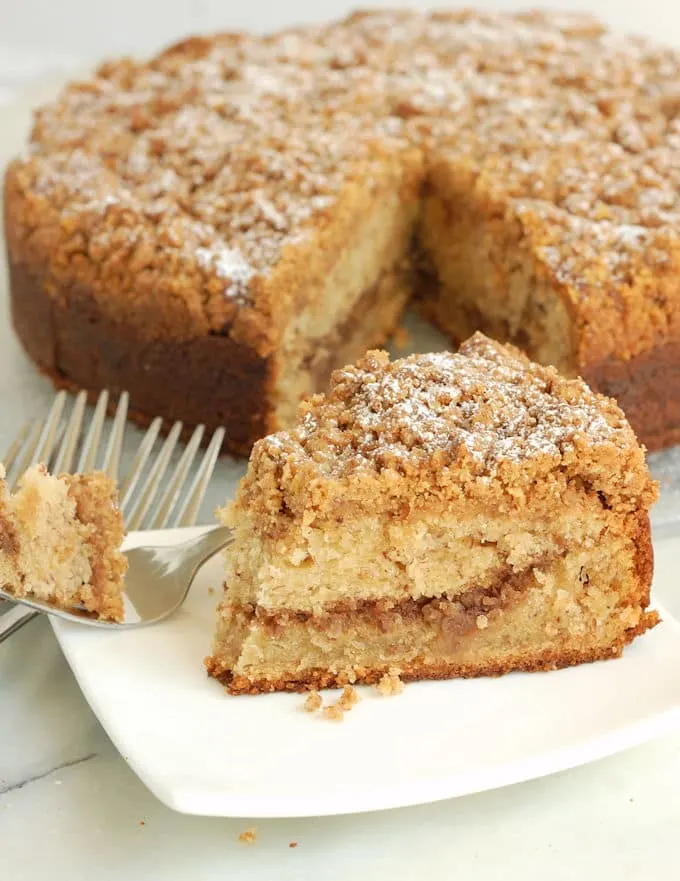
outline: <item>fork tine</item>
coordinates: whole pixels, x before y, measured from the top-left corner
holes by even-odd
[[[129,470],[119,489],[120,507],[125,516],[132,499],[132,495],[157,438],[162,424],[162,419],[158,417],[153,420],[139,446]]]
[[[54,473],[71,472],[75,452],[81,431],[87,396],[86,391],[80,391],[76,397],[62,440],[58,455],[53,467]]]
[[[29,430],[22,445],[14,452],[14,458],[13,463],[15,467],[12,475],[9,474],[10,467],[7,465],[7,486],[10,491],[14,490],[20,477],[29,466],[42,431],[44,423],[39,419],[28,425]],[[9,452],[14,451],[15,444]]]
[[[142,528],[145,516],[152,504],[161,481],[167,469],[170,459],[175,448],[183,426],[182,422],[177,421],[173,426],[164,442],[160,452],[154,463],[142,489],[138,496],[134,505],[127,518],[127,526],[130,531]]]
[[[32,465],[48,459],[53,451],[66,395],[65,391],[60,391],[56,395],[48,415],[45,421],[37,421],[34,425],[22,454],[19,458],[15,475],[11,488],[17,483],[20,476]]]
[[[34,419],[24,424],[16,438],[10,446],[2,461],[5,468],[6,473],[9,473],[16,460],[21,452],[32,430],[35,431],[36,423]]]
[[[32,456],[28,466],[42,462],[46,464],[53,453],[57,440],[57,436],[66,397],[66,391],[60,391],[56,395]]]
[[[105,454],[102,468],[111,479],[117,479],[119,467],[122,446],[126,424],[129,400],[129,396],[127,392],[123,392],[119,398],[117,408]]]
[[[188,494],[180,507],[174,520],[174,526],[190,526],[195,524],[203,499],[216,464],[225,434],[225,428],[218,428],[214,433],[197,472]]]
[[[153,529],[161,529],[165,527],[185,483],[200,444],[205,429],[205,425],[198,425],[195,430],[181,457],[155,511],[148,528]]]
[[[96,457],[106,416],[108,401],[108,390],[103,390],[100,394],[85,438],[76,470],[79,472],[84,473],[94,470],[96,461]]]

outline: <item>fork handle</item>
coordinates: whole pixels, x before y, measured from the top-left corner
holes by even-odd
[[[0,643],[7,639],[40,613],[32,609],[19,604],[11,604],[10,609],[0,616]]]

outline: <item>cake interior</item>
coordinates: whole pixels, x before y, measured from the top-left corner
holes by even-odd
[[[322,227],[320,237],[305,260],[306,276],[293,299],[295,307],[286,324],[277,356],[275,396],[275,421],[278,426],[292,424],[300,400],[325,388],[333,370],[355,360],[368,349],[382,344],[394,330],[413,291],[413,277],[410,246],[419,205],[420,185],[408,157],[402,166],[397,159],[387,163],[383,180],[372,180],[373,196],[368,202],[363,189],[368,190],[369,182],[360,181],[346,196],[341,196],[328,227]]]
[[[53,476],[42,466],[34,466],[24,474],[15,493],[9,494],[3,481],[0,502],[0,581],[6,591],[19,598],[32,597],[65,609],[81,606],[103,619],[120,620],[123,613],[122,580],[127,564],[120,548],[124,534],[122,517],[115,504],[115,485],[103,474]]]
[[[444,159],[430,161],[420,185],[415,188],[413,176],[387,177],[367,208],[363,202],[353,219],[352,234],[339,249],[334,235],[337,258],[323,276],[323,283],[302,294],[295,317],[288,323],[282,342],[277,371],[275,425],[292,425],[298,401],[317,391],[324,391],[332,370],[356,360],[366,350],[384,344],[397,324],[409,300],[457,345],[478,330],[501,342],[512,342],[540,363],[553,365],[565,375],[575,375],[577,368],[572,346],[569,313],[556,284],[538,260],[518,221],[499,209],[462,165]]]
[[[643,556],[650,540],[647,514],[614,517],[595,494],[583,496],[551,517],[540,515],[511,520],[487,510],[465,515],[424,511],[400,521],[369,516],[290,531],[288,535],[257,536],[257,525],[246,516],[239,519],[234,550],[229,559],[224,599],[218,612],[218,627],[209,670],[235,693],[304,688],[377,681],[389,670],[398,670],[403,679],[498,674],[514,669],[544,669],[618,655],[625,644],[654,623],[655,615],[646,611],[651,562]]]
[[[509,342],[520,348],[535,362],[553,365],[565,376],[575,375],[576,369],[570,334],[570,320],[565,301],[560,297],[559,287],[540,263],[518,220],[498,206],[470,172],[452,162],[441,160],[430,165],[418,227],[418,240],[423,270],[416,296],[423,312],[458,345],[478,331],[501,342]]]

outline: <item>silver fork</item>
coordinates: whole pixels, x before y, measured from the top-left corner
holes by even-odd
[[[43,612],[96,627],[112,629],[143,626],[163,620],[182,604],[201,565],[231,541],[231,530],[218,526],[199,536],[173,546],[139,546],[127,551],[129,568],[125,580],[125,617],[122,623],[104,622],[89,617],[87,611],[76,608],[66,612],[47,603],[27,598],[18,600],[0,589],[0,597],[17,605],[0,617],[0,643],[37,614]],[[141,442],[132,464],[120,487],[120,503],[127,530],[194,526],[225,436],[222,427],[214,432],[200,461],[200,446],[205,430],[203,424],[196,427],[168,481],[164,482],[182,430],[182,422],[175,422],[157,454],[153,452],[163,421],[158,417],[151,424]],[[45,421],[26,426],[8,452],[5,461],[9,487],[13,490],[19,477],[31,464],[43,461],[54,472],[70,472],[82,434],[86,400],[85,392],[77,394],[69,419],[61,421],[67,393],[59,392]],[[108,392],[101,392],[82,445],[76,471],[90,471],[97,467],[117,479],[129,397],[124,392],[120,397],[106,444],[102,443],[105,432]],[[191,477],[192,466],[197,460],[198,464]]]

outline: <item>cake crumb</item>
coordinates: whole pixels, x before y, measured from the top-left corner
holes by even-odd
[[[482,630],[488,627],[488,620],[487,615],[481,614],[476,617],[476,625],[478,629]]]
[[[255,827],[250,827],[239,835],[239,841],[244,843],[250,846],[254,843],[257,837],[257,831]]]
[[[340,707],[343,711],[349,711],[359,702],[360,698],[359,694],[353,686],[349,685],[344,687],[342,694],[338,701],[336,702],[336,706]]]
[[[215,593],[215,589],[213,586],[209,586],[207,590],[208,594],[210,595],[214,595]]]
[[[401,351],[407,349],[411,343],[411,336],[407,329],[402,326],[398,326],[395,330],[392,336],[392,342],[395,348]]]
[[[400,694],[404,688],[404,683],[400,678],[397,670],[391,668],[388,672],[384,674],[376,686],[379,693],[383,696],[392,696]]]
[[[347,684],[344,688],[338,700],[323,707],[323,700],[321,695],[317,691],[313,691],[308,694],[302,706],[303,710],[309,713],[314,713],[321,708],[324,718],[329,720],[339,722],[343,720],[345,712],[349,712],[360,700],[360,696],[353,686]]]
[[[316,691],[312,691],[307,696],[303,704],[303,708],[305,712],[312,713],[320,709],[322,705],[322,699],[320,694]]]
[[[139,823],[140,826],[143,827],[147,824],[145,822],[144,820],[140,820]]]
[[[344,717],[344,711],[338,702],[337,704],[332,704],[323,708],[323,714],[326,719],[336,722],[342,722]]]
[[[291,841],[288,846],[290,847],[288,848],[295,848],[298,846],[298,842],[296,841]]]

